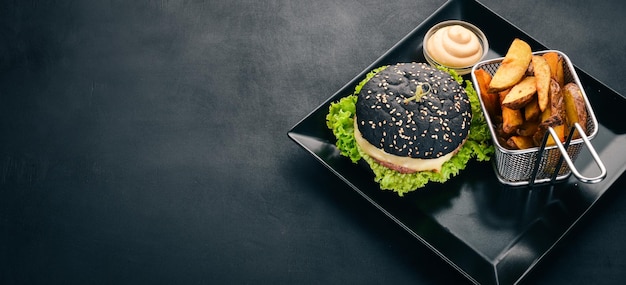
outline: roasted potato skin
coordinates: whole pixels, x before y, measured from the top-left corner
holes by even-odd
[[[557,117],[560,122],[563,123],[565,112],[565,107],[564,103],[563,94],[560,85],[557,81],[552,79],[550,82],[550,108],[552,117]]]
[[[586,124],[588,115],[584,98],[580,89],[575,83],[567,83],[563,88],[563,97],[564,101],[567,125],[569,128],[573,127],[576,122],[578,122],[586,134]],[[575,131],[574,138],[580,137],[579,133]]]
[[[537,90],[536,87],[536,81],[534,76],[527,76],[511,88],[502,102],[502,105],[508,108],[516,110],[522,109],[525,106],[531,101],[532,101]]]

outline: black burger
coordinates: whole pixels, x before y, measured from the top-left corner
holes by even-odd
[[[470,101],[465,90],[450,74],[424,63],[400,63],[388,67],[376,74],[364,84],[358,95],[356,106],[355,128],[355,140],[359,147],[379,164],[402,173],[412,173],[420,171],[430,171],[439,172],[443,164],[451,158],[462,146],[468,137],[472,115]]]

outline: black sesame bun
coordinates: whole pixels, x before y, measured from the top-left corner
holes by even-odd
[[[472,116],[470,102],[464,88],[449,74],[424,63],[401,63],[385,68],[363,85],[356,102],[355,136],[360,147],[372,157],[386,166],[394,166],[397,158],[406,158],[420,161],[433,159],[445,162],[462,146],[468,135]],[[413,166],[409,165],[396,165],[391,168],[404,172],[412,172],[424,170],[439,170],[441,166]],[[378,154],[371,153],[372,146]]]

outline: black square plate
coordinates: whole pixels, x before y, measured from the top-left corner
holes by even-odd
[[[378,209],[432,250],[473,282],[484,284],[511,284],[519,282],[569,231],[593,206],[603,194],[612,189],[625,187],[623,179],[619,179],[626,168],[626,158],[618,154],[626,150],[626,127],[608,116],[626,108],[626,99],[578,68],[577,73],[599,121],[599,133],[592,141],[607,169],[607,177],[598,184],[582,184],[572,177],[558,184],[527,188],[512,188],[500,184],[489,162],[471,162],[464,171],[444,184],[432,183],[423,188],[400,197],[393,192],[380,189],[367,165],[363,163],[355,164],[339,154],[333,134],[326,126],[325,119],[330,103],[351,94],[355,86],[371,69],[383,65],[414,61],[425,62],[422,52],[423,37],[430,27],[443,20],[458,19],[470,22],[481,28],[488,38],[490,49],[486,59],[504,56],[513,38],[517,37],[529,43],[533,51],[549,49],[481,4],[474,1],[454,0],[446,3],[393,47],[297,124],[288,132],[288,136],[312,155]],[[596,167],[588,153],[583,149],[576,162],[577,168],[593,176]]]

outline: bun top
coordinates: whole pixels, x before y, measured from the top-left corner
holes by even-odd
[[[470,102],[464,88],[449,74],[424,63],[401,63],[387,67],[378,73],[364,84],[358,96],[356,107],[356,117],[358,129],[368,142],[390,154],[399,156],[424,159],[441,157],[457,149],[465,140],[468,134],[472,115]]]

